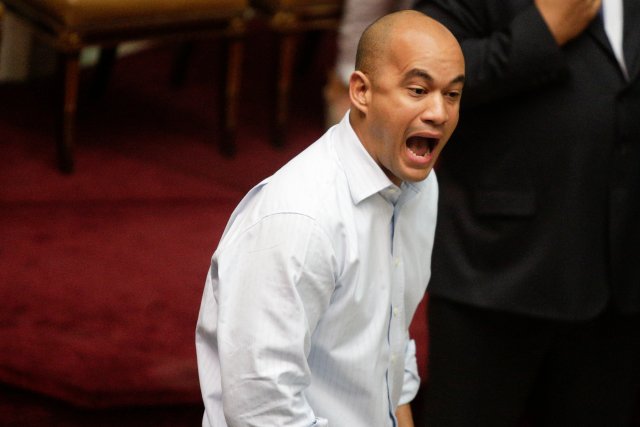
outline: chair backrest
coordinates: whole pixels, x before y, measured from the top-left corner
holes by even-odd
[[[274,17],[273,21],[277,24],[282,22],[282,25],[302,23],[309,25],[316,28],[321,27],[336,27],[342,15],[344,0],[250,0],[250,4],[256,11],[265,13]]]
[[[8,10],[27,21],[59,48],[75,48],[89,44],[100,44],[106,41],[122,41],[146,38],[154,38],[186,33],[227,30],[234,27],[228,24],[236,18],[240,24],[250,9],[248,0],[183,0],[179,1],[165,0],[2,0]]]

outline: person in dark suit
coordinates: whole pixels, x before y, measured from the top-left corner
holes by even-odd
[[[637,400],[640,322],[640,0],[420,0],[414,7],[446,25],[460,41],[465,57],[467,77],[459,125],[437,167],[441,193],[429,295],[430,345],[424,407],[413,411],[423,412],[428,426],[516,426],[525,413],[537,425],[578,426],[628,426]]]

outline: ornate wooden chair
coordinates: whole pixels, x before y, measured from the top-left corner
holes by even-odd
[[[220,140],[220,149],[227,154],[233,152],[236,126],[237,100],[243,51],[243,36],[249,9],[248,0],[13,0],[0,0],[8,10],[28,24],[37,36],[52,46],[59,52],[63,94],[61,102],[56,141],[58,168],[67,174],[74,170],[74,159],[75,131],[79,76],[79,56],[81,49],[90,45],[104,47],[98,72],[115,59],[115,47],[121,42],[139,40],[164,40],[172,38],[224,37],[227,42],[227,65],[223,115],[223,135]]]
[[[278,77],[275,100],[276,104],[272,140],[274,145],[279,146],[285,142],[293,68],[296,55],[299,34],[307,31],[328,30],[333,31],[337,29],[341,18],[343,7],[343,0],[250,0],[250,3],[258,14],[267,17],[270,27],[279,34],[279,54]]]

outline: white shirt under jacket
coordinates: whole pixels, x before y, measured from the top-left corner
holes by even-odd
[[[349,124],[348,116],[284,167],[251,190],[233,212],[213,259],[206,281],[196,333],[199,374],[205,409],[203,427],[278,426],[384,427],[397,425],[394,413],[397,405],[413,400],[419,385],[414,342],[409,339],[408,327],[428,284],[439,188],[433,172],[425,181],[394,186],[366,151]]]

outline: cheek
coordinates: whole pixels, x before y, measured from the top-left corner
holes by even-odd
[[[459,116],[460,110],[459,104],[457,104],[451,109],[450,114],[450,118],[452,122],[454,127],[456,126],[459,120]]]
[[[456,108],[451,111],[449,115],[449,119],[447,123],[448,133],[451,134],[455,129],[456,128],[459,121],[459,110],[460,109]]]

